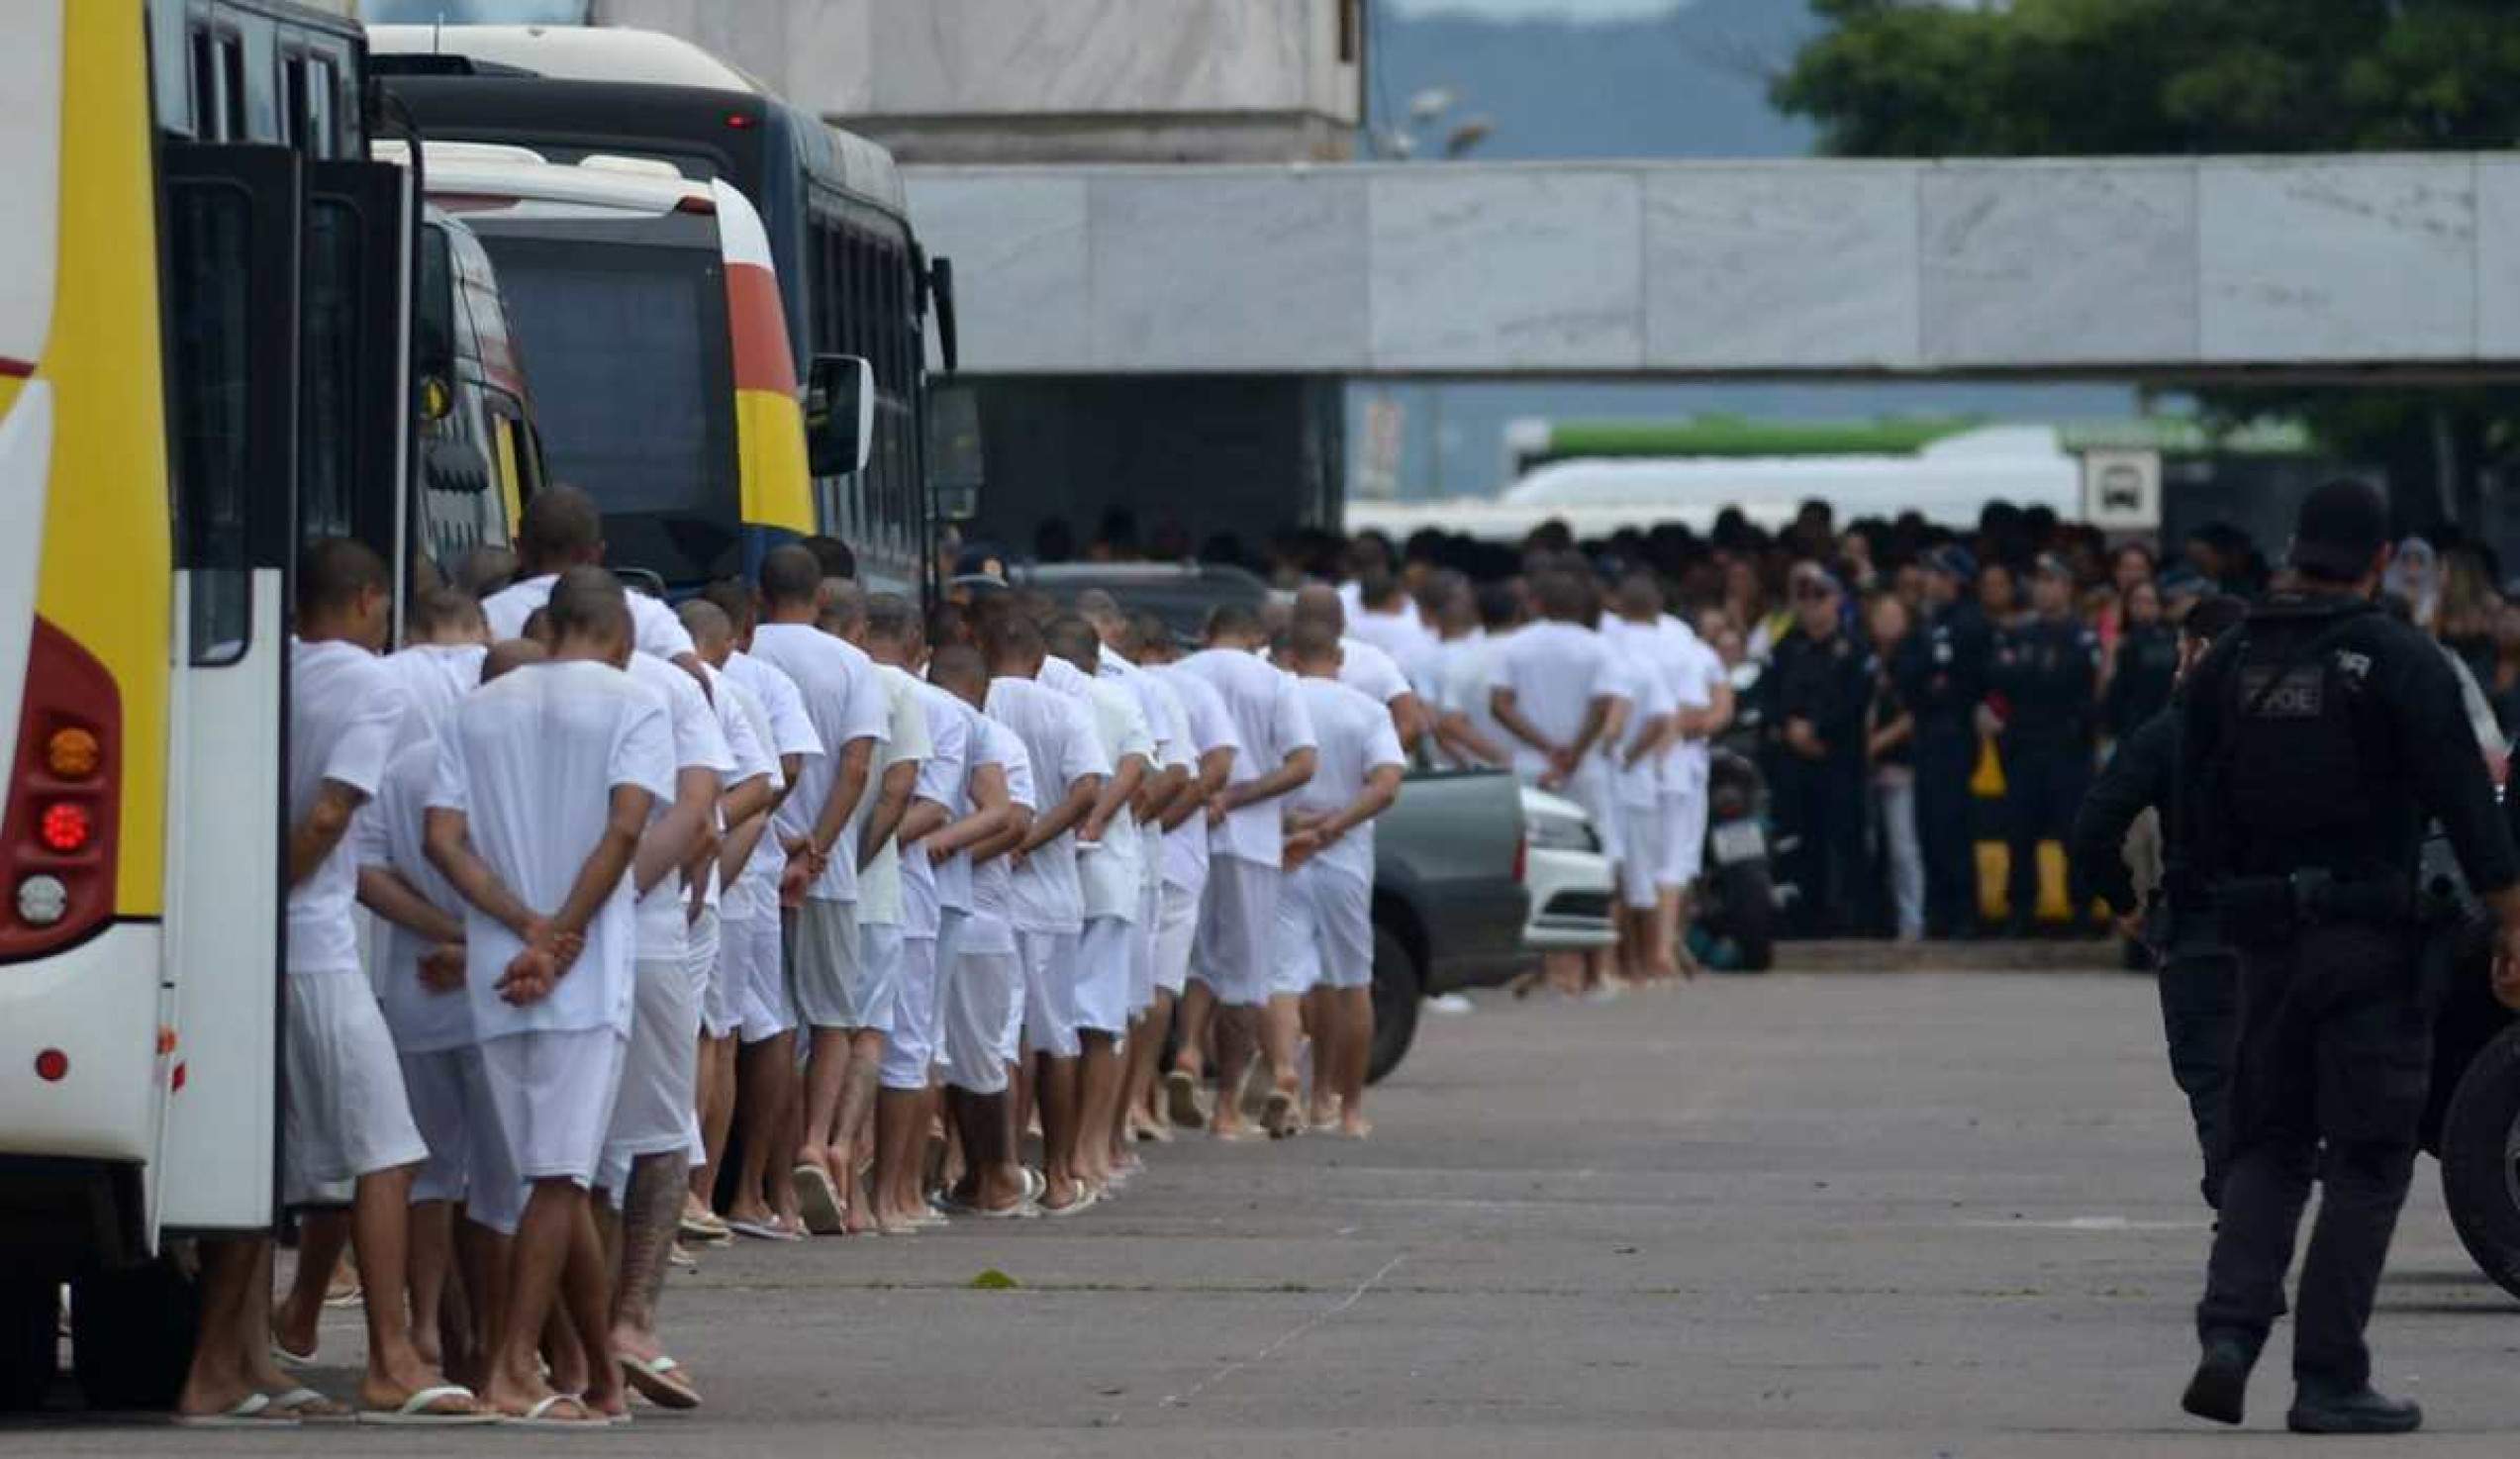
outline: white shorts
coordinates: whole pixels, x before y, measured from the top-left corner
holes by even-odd
[[[722,959],[727,967],[740,1040],[749,1044],[791,1031],[797,1022],[783,960],[785,919],[778,917],[761,917],[727,922],[721,925]]]
[[[1073,1058],[1081,1054],[1075,998],[1080,932],[1040,932],[1018,929],[1017,939],[1024,973],[1024,996],[1022,1008],[1023,1048],[1030,1053],[1046,1053],[1055,1058]]]
[[[798,910],[788,947],[793,1002],[800,1021],[812,1028],[880,1029],[889,1024],[893,992],[879,983],[880,970],[867,967],[854,903],[808,898]]]
[[[467,1219],[505,1234],[515,1233],[530,1192],[517,1167],[493,1094],[481,1047],[468,1048],[461,1069],[465,1080],[468,1119],[464,1134]]]
[[[1077,944],[1073,1004],[1077,1028],[1115,1036],[1125,1033],[1129,1019],[1130,970],[1133,957],[1134,927],[1130,923],[1115,917],[1087,918]]]
[[[1287,878],[1279,901],[1272,959],[1271,995],[1280,997],[1304,995],[1316,985],[1349,990],[1372,985],[1373,944],[1370,883],[1308,862]]]
[[[1266,1002],[1271,978],[1270,947],[1283,876],[1280,868],[1228,855],[1212,856],[1191,973],[1209,987],[1220,1004],[1230,1007],[1258,1007]]]
[[[936,1052],[935,1021],[938,1003],[938,938],[908,935],[899,941],[902,970],[896,1016],[879,1067],[879,1081],[882,1089],[900,1092],[921,1091],[927,1087],[929,1069]]]
[[[481,1057],[490,1100],[520,1182],[567,1179],[584,1188],[592,1185],[604,1147],[630,1040],[612,1027],[536,1031],[491,1037],[481,1043]]]
[[[696,1105],[697,1053],[700,1020],[698,1001],[684,968],[674,959],[638,959],[634,964],[634,998],[631,1026],[604,1143],[605,1160],[625,1173],[630,1160],[686,1149]]]
[[[1153,946],[1153,968],[1155,987],[1178,998],[1186,987],[1202,909],[1202,892],[1167,883],[1163,888]]]
[[[486,1108],[476,1108],[472,1101],[480,1087],[478,1049],[465,1046],[399,1056],[413,1120],[430,1154],[416,1177],[410,1199],[414,1203],[462,1201],[466,1196],[470,1130],[477,1124],[495,1124],[495,1116]]]
[[[1624,823],[1624,852],[1617,866],[1621,895],[1628,909],[1648,912],[1658,905],[1663,870],[1668,858],[1667,838],[1669,827],[1659,800],[1649,805],[1625,804],[1620,808]]]
[[[941,1048],[946,1081],[951,1087],[982,1095],[1002,1094],[1008,1087],[1007,1065],[1018,1055],[1018,1039],[1008,1030],[1020,1027],[1024,968],[1016,953],[967,951],[957,954],[943,982],[939,1001],[944,1017]]]
[[[688,960],[686,966],[700,1004],[701,1027],[709,1038],[724,1038],[734,1031],[740,1019],[734,988],[727,975],[724,954],[725,926],[718,908],[704,908],[699,918],[690,924],[687,930]]]
[[[1660,885],[1674,888],[1685,888],[1696,882],[1700,874],[1709,817],[1710,790],[1702,784],[1694,791],[1667,793],[1660,798],[1667,826],[1664,865]]]
[[[413,1119],[394,1042],[367,978],[353,973],[283,974],[282,1085],[283,1201],[289,1205],[327,1203],[336,1196],[323,1188],[370,1174],[423,1163],[431,1152]]]
[[[1582,807],[1600,840],[1602,853],[1616,864],[1624,855],[1624,825],[1614,787],[1606,767],[1594,760],[1556,793]]]
[[[904,932],[900,923],[864,923],[859,925],[860,961],[864,973],[856,1003],[860,1021],[849,1026],[862,1030],[892,1034],[901,1008]]]
[[[1131,930],[1129,968],[1128,1009],[1132,1021],[1141,1017],[1153,1006],[1155,998],[1155,944],[1162,915],[1163,889],[1160,883],[1143,888],[1138,917]]]

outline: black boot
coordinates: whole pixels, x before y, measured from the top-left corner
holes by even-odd
[[[2183,1395],[2181,1406],[2187,1413],[2235,1426],[2243,1421],[2246,1388],[2258,1354],[2256,1346],[2239,1337],[2215,1336],[2205,1339],[2200,1362]]]
[[[2413,1431],[2421,1425],[2422,1411],[2416,1403],[2384,1396],[2366,1385],[2349,1393],[2304,1385],[2297,1390],[2295,1401],[2287,1416],[2287,1425],[2293,1432],[2321,1434],[2393,1434]]]

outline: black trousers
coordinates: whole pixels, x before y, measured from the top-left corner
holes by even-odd
[[[1840,935],[1850,929],[1860,905],[1866,865],[1866,805],[1862,761],[1834,757],[1818,761],[1787,757],[1778,780],[1777,810],[1784,828],[1798,840],[1784,868],[1798,892],[1790,924],[1798,936]]]
[[[1974,729],[1922,727],[1916,741],[1916,819],[1925,876],[1926,923],[1929,933],[1939,936],[1966,936],[1975,932],[1979,922],[1979,895],[1973,795],[1969,785],[1976,768],[1978,742]]]
[[[2417,971],[2417,931],[2414,927],[2331,923],[2280,943],[2240,949],[2240,1025],[2229,1092],[2228,1168],[2205,1293],[2196,1313],[2200,1336],[2229,1335],[2255,1347],[2285,1310],[2283,1286],[2312,1180],[2322,1187],[2321,1203],[2300,1274],[2293,1364],[2296,1381],[2323,1389],[2350,1390],[2369,1383],[2370,1361],[2364,1333],[2411,1172],[2430,1074],[2431,1016]]]
[[[2050,743],[2008,741],[2002,746],[2009,849],[2008,913],[2015,925],[2027,925],[2038,915],[2038,846],[2050,839],[2070,848],[2073,822],[2088,789],[2092,773],[2089,749],[2075,740]],[[2069,921],[2084,921],[2092,898],[2086,880],[2068,860]]]
[[[2204,939],[2177,939],[2159,967],[2158,993],[2173,1080],[2188,1102],[2202,1163],[2201,1195],[2208,1206],[2219,1209],[2227,1166],[2226,1114],[2238,1011],[2238,969],[2236,956]]]

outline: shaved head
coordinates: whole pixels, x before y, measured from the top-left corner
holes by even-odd
[[[713,666],[722,666],[731,653],[734,634],[734,625],[723,608],[705,598],[695,598],[685,602],[678,610],[678,617],[691,636],[700,657]]]
[[[1344,633],[1345,628],[1344,606],[1335,589],[1317,584],[1300,589],[1294,599],[1289,622],[1300,625],[1310,621],[1328,625],[1334,636]]]

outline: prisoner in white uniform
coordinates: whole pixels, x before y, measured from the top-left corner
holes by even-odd
[[[1613,699],[1616,685],[1602,635],[1581,624],[1553,619],[1528,625],[1503,642],[1497,656],[1492,683],[1492,705],[1509,695],[1518,716],[1554,749],[1575,748],[1599,701]],[[1510,732],[1514,770],[1527,782],[1555,790],[1585,809],[1606,851],[1615,861],[1623,844],[1604,758],[1596,743],[1558,784],[1549,752]]]
[[[946,1080],[952,1087],[981,1095],[1001,1094],[1008,1088],[1007,1067],[1018,1057],[1024,980],[1013,919],[1011,858],[1001,855],[969,866],[970,915],[957,936],[953,962],[941,993],[944,1012],[942,1040]],[[1010,802],[1029,813],[1039,809],[1028,754],[1020,737],[995,718],[975,716],[972,755],[975,764],[997,764],[1005,774]]]
[[[1617,868],[1621,897],[1631,911],[1650,911],[1659,903],[1659,881],[1667,856],[1667,825],[1661,805],[1665,732],[1676,705],[1672,684],[1651,641],[1653,630],[1635,628],[1614,617],[1605,617],[1599,632],[1610,648],[1613,691],[1629,700],[1630,712],[1618,743],[1608,747],[1610,795],[1620,821],[1621,855]]]
[[[1227,1008],[1258,1008],[1267,1001],[1272,964],[1268,944],[1274,928],[1281,881],[1284,806],[1273,800],[1237,806],[1214,827],[1205,903],[1191,972]],[[1228,778],[1228,787],[1246,785],[1277,773],[1292,754],[1316,747],[1314,732],[1295,678],[1241,648],[1207,648],[1180,661],[1179,672],[1203,680],[1223,703],[1241,745]]]
[[[1711,750],[1707,738],[1695,736],[1682,739],[1664,762],[1660,794],[1666,825],[1665,859],[1658,883],[1666,889],[1687,889],[1700,873],[1709,814]],[[1680,619],[1665,615],[1657,624],[1657,635],[1672,675],[1676,707],[1683,713],[1703,713],[1715,704],[1717,691],[1725,685],[1726,671],[1719,655]]]
[[[740,1024],[742,988],[732,948],[737,935],[730,913],[737,905],[737,885],[723,878],[720,858],[712,857],[702,913],[690,925],[690,966],[701,997],[702,1032],[713,1041],[733,1034]],[[786,786],[784,774],[773,747],[775,732],[767,709],[754,692],[720,669],[703,666],[710,697],[736,767],[727,784],[728,793],[759,779],[775,794]],[[733,828],[727,824],[723,797],[715,819],[721,838]],[[775,924],[775,882],[770,896]]]
[[[786,674],[795,684],[825,754],[808,764],[774,818],[773,832],[796,841],[810,836],[832,792],[849,745],[863,739],[874,745],[860,806],[876,792],[883,742],[890,734],[891,709],[874,664],[862,651],[810,624],[761,623],[756,629],[750,654]],[[856,916],[860,894],[855,847],[845,830],[821,872],[807,884],[788,946],[791,996],[798,1020],[814,1029],[865,1028],[867,988]]]
[[[628,787],[669,804],[675,787],[673,725],[657,697],[625,671],[590,659],[525,666],[487,685],[459,707],[443,738],[429,807],[456,815],[477,857],[526,906],[546,917],[557,911],[606,833],[614,791]],[[582,951],[546,997],[522,1005],[509,1004],[497,986],[525,945],[516,931],[473,905],[466,908],[466,989],[491,1098],[519,1178],[592,1184],[611,1118],[631,1019],[638,921],[631,878],[627,875],[586,924]]]
[[[900,857],[902,971],[898,1008],[879,1072],[879,1084],[888,1091],[913,1092],[925,1090],[937,1049],[940,982],[940,950],[944,920],[939,884],[940,874],[924,845],[915,845]],[[928,802],[944,812],[947,825],[965,813],[970,756],[971,723],[978,716],[954,696],[924,680],[904,674],[922,721],[930,751],[921,761],[911,804]]]
[[[406,707],[398,737],[398,747],[420,740],[434,741],[454,706],[479,686],[487,646],[473,643],[428,643],[406,646],[380,660],[403,694]]]
[[[637,590],[625,590],[631,617],[635,650],[671,661],[695,655],[693,641],[672,608],[661,601]],[[524,636],[525,628],[533,613],[547,605],[558,575],[547,573],[521,580],[484,599],[482,609],[495,641]]]
[[[1073,828],[1048,840],[1026,856],[1013,874],[1009,907],[1025,980],[1022,1016],[1025,1048],[1060,1059],[1081,1055],[1075,1001],[1076,962],[1085,910]],[[1023,743],[1032,769],[1038,808],[1045,813],[1060,806],[1087,777],[1106,777],[1111,771],[1088,706],[1040,682],[1002,675],[992,679],[986,703],[987,716],[1007,726]]]
[[[327,1187],[426,1160],[429,1151],[411,1116],[391,1033],[360,963],[354,914],[358,849],[353,831],[345,831],[319,866],[290,889],[286,900],[283,1057],[283,1195],[294,1206],[324,1199]],[[382,785],[404,713],[404,697],[377,655],[353,641],[292,642],[288,801],[289,825],[304,826],[331,784],[370,801]]]
[[[740,1041],[754,1044],[794,1029],[797,1019],[783,963],[779,888],[789,859],[776,825],[766,828],[722,903],[721,939],[725,977]],[[751,694],[764,713],[768,727],[767,743],[783,763],[795,756],[801,792],[806,766],[824,755],[824,746],[793,678],[767,662],[740,650],[730,653],[722,671],[726,681]]]
[[[1095,841],[1079,840],[1077,850],[1083,924],[1079,935],[1074,1001],[1079,1028],[1119,1037],[1127,1032],[1134,926],[1140,915],[1142,876],[1137,827],[1128,803],[1121,802]],[[1092,713],[1098,744],[1114,775],[1123,773],[1133,758],[1143,776],[1155,756],[1152,737],[1135,694],[1118,683],[1088,674],[1054,653],[1045,659],[1040,680],[1085,705]]]
[[[902,862],[897,837],[888,833],[859,872],[858,927],[860,980],[850,995],[855,1021],[846,1026],[892,1035],[902,997],[905,949]],[[885,698],[888,728],[867,794],[862,797],[841,843],[855,855],[875,808],[884,775],[898,765],[912,766],[914,798],[919,769],[932,752],[924,710],[919,702],[915,679],[893,665],[874,665]]]
[[[1186,989],[1210,869],[1212,832],[1203,806],[1164,835],[1163,902],[1155,947],[1155,977],[1158,988],[1177,997]],[[1238,730],[1220,696],[1206,679],[1172,664],[1159,674],[1181,702],[1192,747],[1198,760],[1222,749],[1239,761],[1242,744]]]
[[[1343,990],[1371,986],[1373,953],[1371,899],[1374,870],[1374,827],[1370,820],[1305,860],[1286,880],[1279,904],[1271,995],[1298,997],[1319,984]],[[1323,818],[1343,811],[1360,797],[1374,771],[1387,767],[1405,769],[1406,762],[1388,711],[1363,693],[1331,680],[1304,676],[1296,681],[1318,742],[1315,775],[1288,799],[1295,818]]]

